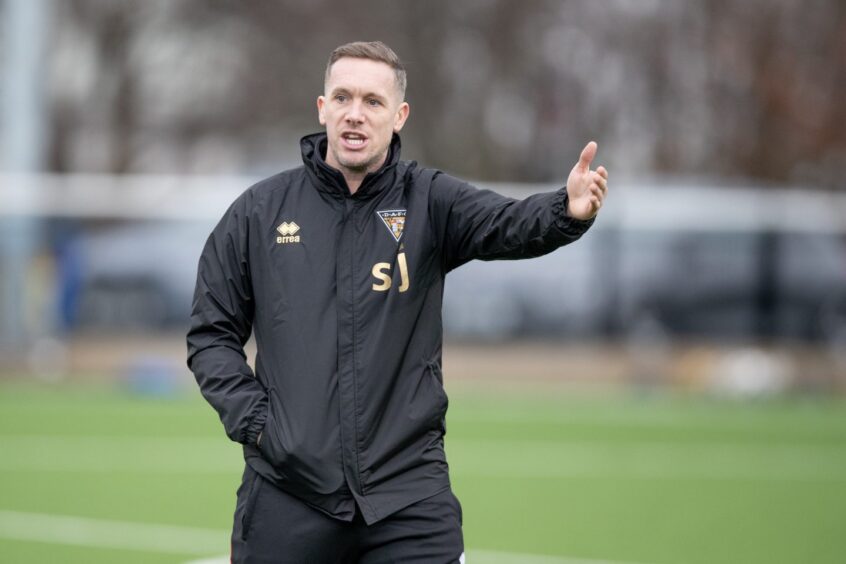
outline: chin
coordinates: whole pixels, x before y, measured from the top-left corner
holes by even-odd
[[[346,169],[357,172],[363,172],[367,170],[375,163],[376,159],[372,156],[368,156],[355,159],[338,158],[338,162]]]
[[[365,161],[353,161],[346,159],[338,159],[339,164],[346,169],[356,172],[361,172],[367,169],[369,163]]]

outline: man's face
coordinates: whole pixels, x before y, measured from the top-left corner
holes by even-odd
[[[388,64],[367,59],[346,57],[338,60],[332,65],[323,96],[318,97],[317,102],[320,124],[326,127],[328,142],[326,162],[344,173],[360,174],[377,170],[384,162],[394,132],[400,131],[409,114],[409,105],[401,100],[397,86],[394,71]]]

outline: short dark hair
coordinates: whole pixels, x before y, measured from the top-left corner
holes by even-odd
[[[394,51],[389,47],[380,41],[365,42],[358,41],[342,45],[334,49],[330,56],[326,67],[324,81],[328,82],[332,65],[341,58],[347,57],[368,59],[388,64],[395,72],[396,83],[401,99],[404,99],[407,84],[406,69]]]

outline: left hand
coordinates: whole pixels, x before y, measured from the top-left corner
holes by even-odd
[[[586,220],[595,216],[602,205],[607,192],[607,185],[608,171],[601,165],[595,170],[590,170],[590,166],[597,152],[597,142],[591,141],[586,146],[581,153],[579,160],[569,174],[566,186],[568,195],[568,205],[567,214],[575,219]]]

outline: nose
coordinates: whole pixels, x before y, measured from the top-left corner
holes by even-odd
[[[348,112],[345,119],[348,123],[357,125],[363,123],[364,119],[364,115],[362,111],[361,102],[359,101],[353,101],[349,108]]]

